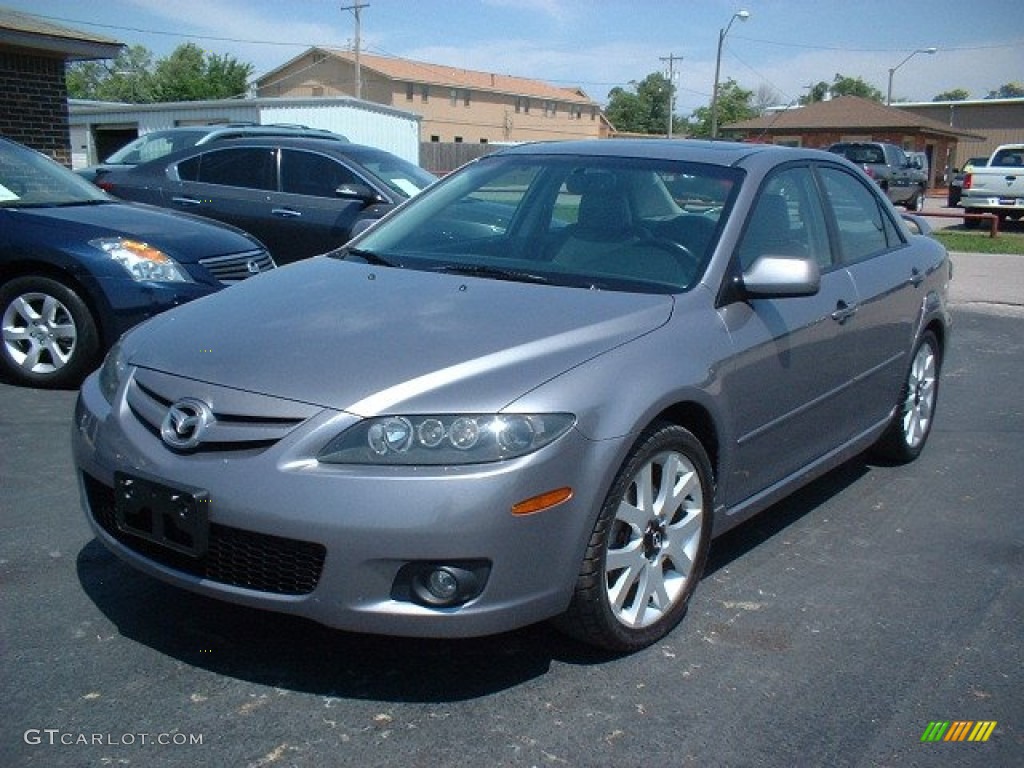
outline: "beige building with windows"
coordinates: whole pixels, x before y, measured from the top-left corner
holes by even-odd
[[[356,87],[355,56],[353,52],[313,48],[256,80],[258,97],[324,97],[351,96],[421,114],[421,142],[482,144],[531,141],[600,138],[608,135],[609,127],[599,105],[579,89],[561,88],[534,80],[389,57],[364,54],[359,56],[360,88]]]

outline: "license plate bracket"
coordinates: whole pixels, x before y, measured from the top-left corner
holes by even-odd
[[[208,546],[209,526],[208,516],[209,494],[204,490],[193,488],[175,488],[144,478],[119,472],[115,476],[115,517],[119,530],[191,557],[199,558],[205,555]]]

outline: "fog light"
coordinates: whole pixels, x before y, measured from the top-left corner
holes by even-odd
[[[431,594],[440,601],[447,602],[451,600],[459,593],[459,584],[458,579],[452,571],[446,568],[437,568],[429,573],[427,580],[427,587]]]
[[[488,577],[491,563],[483,560],[440,562],[411,562],[403,566],[396,575],[391,594],[393,599],[409,601],[433,608],[450,608],[461,606],[481,594]]]

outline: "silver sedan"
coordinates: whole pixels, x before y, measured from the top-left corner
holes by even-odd
[[[868,448],[894,461],[912,461],[925,445],[934,417],[941,361],[951,328],[946,296],[952,268],[941,244],[910,231],[872,181],[844,158],[823,152],[743,144],[627,140],[527,145],[501,150],[452,174],[334,253],[281,269],[158,317],[126,335],[79,393],[73,442],[85,513],[100,541],[130,564],[159,579],[223,600],[304,616],[347,631],[455,638],[499,632],[547,619],[581,640],[619,651],[637,650],[664,637],[682,619],[702,573],[711,539]]]

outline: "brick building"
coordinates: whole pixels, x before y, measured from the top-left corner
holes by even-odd
[[[69,167],[71,159],[65,66],[67,61],[114,58],[123,46],[114,40],[58,26],[37,17],[0,7],[0,134],[45,153]]]
[[[898,145],[906,150],[925,152],[929,159],[930,187],[941,186],[948,158],[954,156],[957,143],[961,140],[980,140],[984,137],[930,118],[868,99],[851,96],[843,96],[802,107],[771,112],[762,117],[723,126],[720,132],[724,137],[750,141],[816,148],[824,148],[839,141],[882,141]]]

